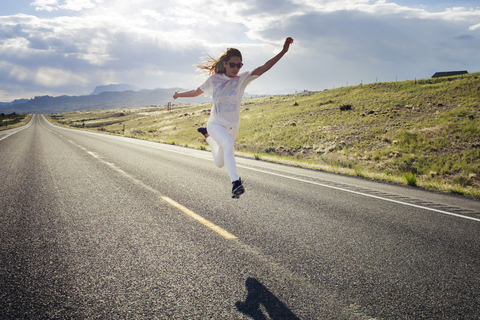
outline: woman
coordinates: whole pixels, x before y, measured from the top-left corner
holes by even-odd
[[[201,86],[194,90],[183,92],[175,92],[173,98],[196,97],[203,93],[207,96],[213,96],[213,105],[210,117],[206,127],[198,128],[198,131],[204,134],[211,149],[215,164],[220,168],[225,165],[233,185],[232,190],[232,198],[237,198],[246,191],[237,173],[234,152],[234,145],[238,133],[241,102],[246,86],[271,68],[288,52],[289,46],[293,43],[293,39],[289,37],[285,41],[282,51],[263,65],[249,72],[239,73],[243,65],[242,60],[242,56],[239,50],[230,47],[219,59],[208,58],[205,64],[196,66],[201,70],[206,71],[210,76]]]

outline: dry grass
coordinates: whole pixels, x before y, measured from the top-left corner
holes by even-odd
[[[5,119],[4,117],[0,115],[0,121],[2,122],[0,126],[0,131],[19,127],[27,124],[31,119],[33,115],[31,114],[20,114],[15,116],[9,115],[5,116]]]

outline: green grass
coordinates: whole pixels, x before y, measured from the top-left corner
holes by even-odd
[[[415,186],[417,185],[417,181],[416,174],[411,172],[405,172],[403,176],[406,182],[409,186]]]
[[[348,174],[420,187],[480,197],[480,132],[478,122],[480,118],[480,86],[479,73],[453,77],[368,84],[312,93],[244,99],[240,116],[240,130],[236,143],[237,155]],[[162,107],[150,107],[71,112],[54,116],[52,120],[64,125],[107,133],[123,135],[123,125],[125,124],[125,135],[166,143],[200,149],[208,149],[204,138],[195,129],[208,121],[211,104],[176,105],[170,113]]]

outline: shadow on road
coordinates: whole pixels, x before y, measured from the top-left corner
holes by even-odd
[[[248,278],[245,283],[248,293],[245,302],[237,302],[236,305],[237,309],[244,314],[251,317],[256,320],[264,320],[268,319],[260,308],[260,305],[263,305],[270,319],[299,319],[275,296],[262,284],[257,280],[253,278]]]

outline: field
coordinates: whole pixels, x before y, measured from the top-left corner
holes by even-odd
[[[0,116],[0,131],[14,128],[19,127],[25,125],[29,122],[33,115],[29,114],[17,114],[13,113],[11,114],[7,114],[1,113]]]
[[[260,97],[243,100],[240,116],[240,130],[236,143],[236,155],[241,156],[375,179],[480,198],[480,72],[460,76],[430,79],[375,83],[293,95]],[[195,128],[207,124],[211,103],[174,105],[172,111],[167,111],[165,106],[70,112],[48,116],[52,121],[62,125],[86,130],[90,130],[200,149],[209,149],[202,135]]]

